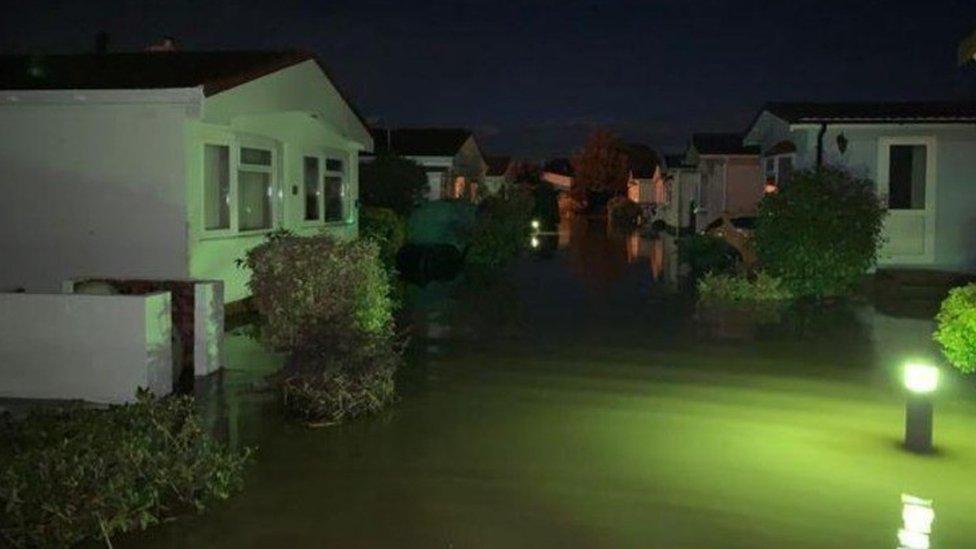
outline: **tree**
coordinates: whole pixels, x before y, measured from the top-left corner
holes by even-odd
[[[574,171],[573,182],[573,193],[580,197],[596,193],[606,195],[626,195],[629,178],[628,160],[621,143],[615,134],[606,130],[595,130],[588,138],[584,148],[571,157]]]
[[[885,211],[879,202],[872,181],[855,177],[841,169],[823,166],[818,170],[806,170],[794,172],[788,185],[775,193],[767,194],[760,203],[755,236],[756,251],[765,271],[782,279],[786,286],[798,297],[818,297],[844,294],[855,287],[867,270],[875,264],[877,252],[882,240],[881,230]]]
[[[419,165],[411,160],[391,154],[381,154],[371,162],[363,163],[360,168],[360,198],[364,206],[388,208],[406,218],[416,206],[422,201],[428,190],[428,182],[425,170]]]

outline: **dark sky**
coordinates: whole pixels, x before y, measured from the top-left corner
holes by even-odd
[[[762,102],[770,100],[857,100],[976,99],[976,67],[955,67],[956,43],[976,25],[976,1],[933,0],[912,2],[854,0],[674,1],[434,2],[307,1],[283,0],[208,2],[173,0],[134,3],[100,0],[19,2],[15,16],[0,19],[0,49],[7,53],[89,51],[98,30],[110,32],[113,49],[139,49],[161,35],[175,35],[185,49],[309,48],[319,53],[364,115],[389,124],[463,126],[477,130],[488,153],[538,157],[572,152],[594,126],[610,127],[624,136],[669,152],[682,148],[692,131],[742,131]]]

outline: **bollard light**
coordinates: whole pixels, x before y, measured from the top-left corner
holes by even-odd
[[[904,385],[910,391],[906,406],[905,447],[911,451],[919,453],[926,453],[932,450],[933,415],[932,394],[938,386],[939,369],[935,366],[919,362],[910,362],[905,365],[904,372]]]

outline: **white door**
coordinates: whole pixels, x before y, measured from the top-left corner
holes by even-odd
[[[934,261],[935,232],[935,194],[937,170],[936,142],[934,137],[899,137],[879,139],[877,188],[882,201],[889,208],[884,223],[885,241],[879,255],[879,264],[926,264]]]

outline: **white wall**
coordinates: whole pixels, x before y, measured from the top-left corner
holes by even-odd
[[[124,104],[102,105],[86,102],[37,104],[7,101],[0,105],[0,211],[0,259],[0,290],[23,287],[33,291],[57,291],[62,280],[84,276],[127,277],[182,277],[187,275],[183,151],[183,123],[187,106],[179,104]]]
[[[104,403],[132,402],[139,387],[149,388],[156,395],[169,394],[173,386],[171,344],[170,293],[160,293],[140,296],[61,294],[0,294],[0,396],[18,398],[75,399]]]

